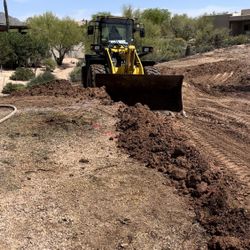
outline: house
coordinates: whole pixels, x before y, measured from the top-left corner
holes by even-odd
[[[27,25],[23,22],[22,22],[16,18],[9,16],[10,29],[15,30],[19,31],[17,32],[22,32],[26,30],[27,29]],[[0,12],[0,32],[6,31],[6,23],[5,14],[4,12]]]
[[[244,9],[246,10],[242,10],[241,13],[233,14],[226,14],[216,15],[212,16],[215,28],[228,28],[231,32],[232,35],[235,36],[243,34],[246,35],[250,35],[250,9]]]

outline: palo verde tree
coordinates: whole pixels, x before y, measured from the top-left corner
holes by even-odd
[[[196,20],[187,16],[188,15],[185,14],[181,15],[174,15],[171,19],[170,24],[171,32],[173,33],[176,38],[181,38],[187,41],[195,37],[196,33]]]
[[[82,30],[78,23],[71,19],[67,17],[67,18],[60,19],[51,12],[48,12],[42,15],[33,17],[28,19],[27,22],[30,28],[30,32],[31,36],[35,37],[43,41],[49,45],[50,51],[58,65],[62,65],[65,55],[72,50],[74,46],[79,44],[82,40],[83,35]]]

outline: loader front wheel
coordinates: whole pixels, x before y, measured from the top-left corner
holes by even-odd
[[[161,75],[160,71],[155,67],[153,66],[146,66],[145,65],[144,70],[145,75]]]
[[[87,77],[87,87],[96,87],[96,74],[104,74],[106,73],[104,65],[98,64],[93,64],[91,65],[90,65],[88,70]]]

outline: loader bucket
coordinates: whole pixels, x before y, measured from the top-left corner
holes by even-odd
[[[135,75],[101,74],[96,74],[96,86],[98,87],[105,86],[107,92],[114,101],[121,101],[131,106],[139,103],[148,105],[150,109],[155,110],[167,110],[172,111],[179,112],[183,110],[182,96],[182,88],[183,76],[171,75]]]

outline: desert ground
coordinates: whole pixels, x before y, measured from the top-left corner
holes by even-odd
[[[250,55],[250,46],[244,45],[219,50],[157,65],[163,74],[184,74],[183,99],[187,117],[162,111],[154,112],[140,104],[130,108],[122,103],[113,103],[103,89],[84,89],[79,86],[71,86],[66,72],[61,78],[65,79],[9,96],[0,97],[0,104],[11,104],[17,106],[18,113],[0,125],[0,249],[160,249],[250,249],[250,163],[249,150],[250,138],[249,134],[250,114],[250,67],[248,59]],[[0,108],[0,119],[11,111],[6,108]]]

